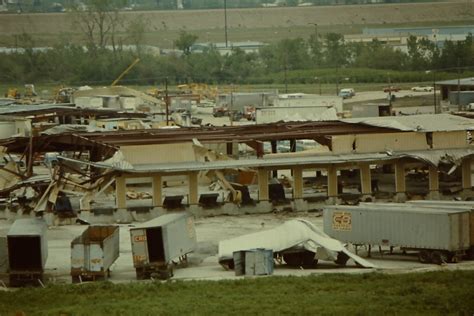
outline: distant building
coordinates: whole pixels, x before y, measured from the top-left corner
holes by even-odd
[[[466,25],[464,26],[428,27],[415,27],[385,28],[364,28],[362,34],[350,35],[345,35],[345,40],[348,42],[370,42],[375,39],[383,43],[398,49],[403,52],[407,52],[407,41],[410,36],[414,36],[419,39],[424,38],[436,43],[439,48],[443,48],[445,40],[456,41],[461,41],[465,40],[469,33],[474,34],[474,25]]]
[[[238,48],[242,49],[245,53],[258,52],[259,48],[260,48],[266,45],[265,43],[252,41],[247,41],[245,42],[228,42],[228,46],[224,43],[196,43],[191,47],[191,51],[197,53],[201,53],[207,48],[213,47],[217,49],[221,55],[225,55],[231,53],[233,48]]]

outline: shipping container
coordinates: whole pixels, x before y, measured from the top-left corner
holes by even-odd
[[[37,285],[42,282],[44,269],[48,254],[46,234],[47,226],[43,219],[29,218],[27,219],[17,219],[10,228],[7,235],[9,270],[10,286],[16,286],[28,283]]]
[[[197,244],[194,223],[194,218],[190,213],[171,213],[160,216],[143,224],[139,227],[130,229],[133,260],[138,279],[149,278],[154,276],[163,279],[167,279],[173,275],[172,268],[172,260],[186,262],[187,258],[187,254],[195,250]]]
[[[406,250],[419,250],[419,261],[424,262],[440,263],[448,261],[457,262],[470,248],[470,231],[469,227],[470,211],[423,208],[413,208],[408,205],[397,205],[391,206],[375,203],[371,205],[351,206],[327,206],[324,211],[324,231],[333,238],[356,245],[382,246],[399,247]]]
[[[119,247],[120,243],[119,236],[119,227],[111,225],[95,225],[89,227],[79,236],[74,239],[71,243],[71,274],[73,282],[81,281],[85,279],[90,280],[107,279],[110,273],[110,267],[116,260],[119,256]]]

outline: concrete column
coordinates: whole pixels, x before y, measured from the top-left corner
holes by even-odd
[[[372,193],[371,178],[371,174],[370,165],[368,164],[363,164],[361,165],[360,166],[360,173],[361,191],[362,195],[371,195]]]
[[[276,153],[278,152],[277,141],[273,140],[275,141],[271,141],[271,151],[272,153]],[[276,169],[272,171],[272,177],[274,178],[278,178],[278,170]]]
[[[153,207],[161,207],[162,205],[162,179],[161,175],[153,175],[152,180],[152,199]]]
[[[439,199],[439,181],[438,168],[430,165],[429,168],[429,198],[432,199]]]
[[[292,169],[293,173],[293,199],[302,199],[303,197],[303,171],[301,167],[295,167]]]
[[[402,202],[407,199],[406,198],[406,189],[405,168],[403,164],[404,163],[399,162],[398,161],[395,165],[395,189],[396,193],[395,200],[398,202]]]
[[[337,172],[337,168],[334,166],[329,166],[327,170],[327,193],[328,197],[337,197],[338,193],[338,185]]]
[[[126,178],[122,176],[118,177],[117,176],[115,180],[116,184],[116,205],[117,209],[126,209]]]
[[[196,172],[192,172],[188,174],[189,190],[189,204],[193,205],[198,204],[198,173]]]
[[[259,200],[262,201],[267,201],[269,200],[268,179],[268,171],[265,169],[258,169],[258,178],[259,196]]]

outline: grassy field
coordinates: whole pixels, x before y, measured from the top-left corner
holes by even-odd
[[[221,315],[276,314],[289,315],[324,314],[339,315],[368,314],[384,315],[388,314],[409,315],[424,314],[428,315],[441,314],[473,315],[474,309],[474,271],[446,272],[389,275],[374,273],[358,275],[347,275],[337,274],[303,277],[276,277],[220,281],[179,281],[119,284],[103,283],[76,285],[56,285],[43,288],[30,288],[7,292],[0,292],[0,315],[8,315],[21,312],[31,315],[168,315],[184,314],[203,315],[217,314]]]
[[[431,3],[412,3],[303,7],[277,8],[228,9],[228,34],[230,42],[245,41],[275,42],[285,38],[308,37],[315,32],[314,22],[318,24],[318,33],[336,32],[346,34],[360,34],[363,28],[375,27],[422,26],[434,27],[472,24],[474,16],[474,4],[470,2],[435,2]],[[144,40],[146,44],[167,48],[171,48],[180,31],[185,30],[199,36],[198,42],[224,42],[223,10],[176,10],[174,11],[143,11],[121,12],[122,22],[138,19],[146,21],[147,29]],[[73,17],[66,13],[50,13],[48,14],[0,14],[0,46],[9,46],[22,45],[15,36],[24,32],[33,36],[38,46],[49,46],[62,38],[80,42],[83,36],[76,23],[72,22]],[[124,43],[132,42],[130,34],[126,34],[125,28],[118,28],[118,35]]]

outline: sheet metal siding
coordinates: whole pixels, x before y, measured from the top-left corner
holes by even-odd
[[[12,225],[7,235],[7,239],[12,238],[26,236],[36,237],[40,238],[40,242],[42,262],[42,268],[44,269],[47,260],[48,254],[48,244],[46,235],[47,229],[47,225],[45,221],[41,219],[33,218],[26,219],[17,219]],[[14,251],[24,251],[22,248]]]
[[[120,249],[120,231],[118,226],[113,233],[103,240],[103,265],[104,271],[105,271],[110,268],[110,267],[116,260],[119,256]]]
[[[92,241],[86,238],[89,228],[84,231],[81,235],[74,239],[71,245],[71,268],[76,269],[80,269],[84,271],[95,272],[107,271],[119,256],[119,227],[115,226],[112,234],[111,234],[100,241]]]
[[[165,226],[163,226],[163,238],[165,254],[165,258],[167,262],[174,259],[193,251],[196,247],[197,243],[193,217],[191,216],[182,216],[171,222]]]
[[[7,238],[6,236],[4,237],[0,237],[0,273],[6,273],[8,270],[9,265],[8,254]]]
[[[138,267],[145,266],[150,264],[147,245],[146,236],[146,228],[135,228],[130,230],[131,240],[132,252],[134,267]]]
[[[443,250],[459,250],[467,247],[464,242],[466,237],[459,239],[460,229],[459,221],[456,214],[443,213],[403,212],[394,210],[389,212],[381,210],[367,209],[360,209],[337,208],[324,210],[324,231],[332,237],[342,241],[357,244],[388,245],[411,248],[440,249]],[[343,231],[334,229],[332,220],[334,212],[343,211],[351,214],[351,230]],[[469,231],[465,231],[462,236],[464,236]]]
[[[134,258],[140,258],[140,263],[134,259],[134,265],[137,267],[150,264],[148,250],[146,241],[136,241],[141,238],[138,236],[146,236],[146,229],[149,228],[162,227],[163,246],[165,259],[166,263],[190,252],[196,249],[197,243],[193,216],[188,213],[170,213],[158,217],[145,223],[139,228],[134,228],[130,230],[131,235],[132,251]]]

